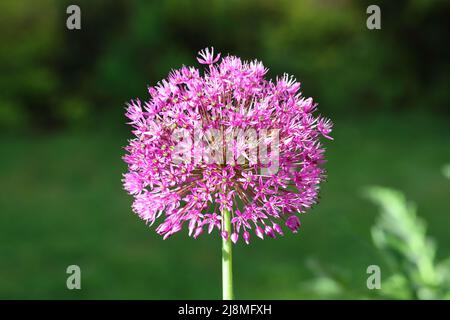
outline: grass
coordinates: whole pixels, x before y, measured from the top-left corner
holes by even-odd
[[[120,158],[126,141],[126,131],[98,130],[89,132],[64,132],[52,135],[20,136],[4,136],[0,138],[3,155],[0,160],[0,299],[221,299],[221,242],[218,235],[203,235],[197,240],[188,238],[185,230],[165,242],[130,211],[131,198],[122,189],[120,180],[125,167]],[[343,298],[359,298],[357,292],[365,290],[368,265],[377,264],[389,272],[371,242],[370,229],[378,210],[360,196],[362,188],[368,185],[384,185],[404,191],[406,196],[418,203],[420,216],[428,223],[430,235],[440,244],[438,256],[450,256],[450,222],[448,193],[450,181],[441,174],[441,167],[450,160],[450,128],[444,119],[421,114],[406,115],[396,114],[336,119],[335,142],[328,143],[328,181],[323,185],[320,203],[304,216],[300,233],[275,240],[269,239],[262,241],[253,236],[251,246],[240,243],[234,250],[235,296],[241,299],[294,299],[325,298],[307,290],[305,283],[323,268],[327,272],[343,274],[342,283],[347,289]],[[82,272],[82,290],[69,291],[66,287],[66,267],[72,264],[80,265]]]

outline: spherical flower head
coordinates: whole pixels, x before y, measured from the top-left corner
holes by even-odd
[[[324,150],[320,138],[331,139],[332,122],[315,114],[317,106],[311,98],[304,98],[299,91],[300,83],[286,74],[274,81],[265,79],[267,68],[259,61],[242,61],[239,57],[214,55],[214,50],[207,48],[199,53],[198,61],[207,67],[202,75],[197,68],[184,66],[169,73],[168,77],[149,89],[150,98],[146,101],[133,100],[127,105],[126,114],[134,136],[125,148],[126,154],[123,159],[128,164],[128,172],[123,175],[123,186],[134,198],[133,211],[150,225],[157,220],[162,220],[155,230],[165,239],[181,230],[186,225],[190,236],[197,238],[206,230],[210,233],[216,230],[222,238],[231,237],[233,244],[241,240],[248,244],[251,238],[249,230],[262,240],[266,236],[272,238],[284,235],[282,225],[293,232],[298,232],[300,225],[299,215],[306,212],[317,200],[320,184],[324,179]],[[224,230],[222,214],[227,209],[231,214],[232,231],[228,233]]]

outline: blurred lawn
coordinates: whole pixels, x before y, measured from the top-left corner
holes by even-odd
[[[97,132],[75,133],[68,132],[34,137],[4,136],[0,138],[3,151],[0,161],[1,214],[0,223],[3,227],[0,236],[0,298],[115,299],[219,299],[221,294],[220,243],[217,235],[203,235],[197,241],[187,237],[186,231],[179,233],[169,240],[164,241],[133,214],[130,208],[132,198],[123,191],[120,180],[125,167],[121,160],[127,135],[126,131],[100,128]],[[343,283],[348,289],[344,298],[359,298],[356,292],[366,290],[366,267],[371,264],[385,265],[371,243],[369,230],[377,213],[377,209],[359,195],[362,187],[375,184],[393,187],[401,190],[419,205],[419,213],[428,223],[429,233],[439,244],[438,257],[450,255],[449,181],[441,175],[441,166],[450,161],[450,127],[445,119],[417,113],[335,119],[335,141],[328,144],[328,181],[323,185],[321,203],[303,217],[301,233],[274,240],[258,240],[253,234],[252,245],[235,245],[234,260],[235,288],[237,299],[297,299],[320,298],[307,291],[304,283],[315,276],[308,263],[316,259],[324,269],[344,274]],[[66,267],[72,264],[80,265],[82,272],[82,290],[66,290]]]

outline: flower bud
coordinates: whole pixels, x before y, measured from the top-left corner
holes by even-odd
[[[246,230],[243,234],[244,242],[245,240],[246,244],[249,244],[250,238],[250,233],[247,231]]]
[[[222,231],[221,233],[221,237],[225,240],[229,239],[228,238],[228,232],[226,231]]]
[[[284,234],[282,229],[278,224],[274,223],[273,223],[273,229],[279,234],[283,236]]]
[[[233,233],[231,236],[231,239],[233,243],[236,243],[238,240],[238,235],[237,233]]]
[[[291,215],[286,221],[286,226],[295,233],[297,232],[301,224],[299,219],[297,216],[293,215]]]
[[[267,226],[266,226],[264,231],[266,235],[267,235],[272,238],[275,238],[276,237],[274,232],[272,228],[273,227]]]
[[[255,230],[255,232],[258,237],[262,239],[264,239],[263,230],[262,231],[261,227],[257,226]]]

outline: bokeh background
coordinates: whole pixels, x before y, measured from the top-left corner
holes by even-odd
[[[270,69],[270,78],[287,71],[301,81],[304,95],[315,97],[321,113],[335,121],[334,142],[327,142],[328,180],[323,184],[320,203],[304,216],[301,232],[275,240],[254,240],[250,246],[240,243],[234,248],[235,297],[245,299],[380,298],[384,295],[366,288],[367,266],[375,264],[381,267],[383,280],[395,272],[372,241],[371,230],[379,213],[378,208],[361,194],[366,186],[377,185],[398,189],[417,204],[419,216],[427,223],[427,233],[437,244],[437,261],[450,257],[450,182],[441,171],[450,160],[450,52],[448,44],[450,26],[448,1],[376,1],[318,0],[293,1],[245,0],[155,1],[123,0],[113,1],[7,0],[0,3],[0,299],[221,299],[220,238],[206,234],[195,241],[182,231],[165,242],[130,211],[132,198],[122,190],[121,175],[127,170],[121,159],[123,149],[131,135],[123,115],[125,103],[133,98],[147,98],[147,88],[166,76],[171,69],[186,65],[197,65],[196,52],[207,46],[248,59],[260,58]],[[69,31],[66,27],[66,7],[75,3],[81,7],[82,30]],[[80,265],[82,272],[82,290],[66,289],[66,267],[73,264]],[[370,31],[366,26],[366,7],[375,3],[381,7],[382,29]]]

